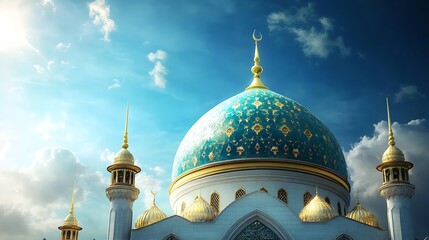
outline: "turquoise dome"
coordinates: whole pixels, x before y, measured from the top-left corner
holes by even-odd
[[[311,164],[315,164],[330,169],[347,180],[347,172],[345,160],[342,151],[333,134],[323,123],[308,110],[294,101],[288,98],[269,90],[261,88],[253,88],[231,97],[213,108],[200,118],[190,129],[182,141],[177,151],[174,161],[172,173],[172,180],[193,169],[209,164],[223,162],[227,164],[229,160],[252,159],[272,159],[300,161]]]

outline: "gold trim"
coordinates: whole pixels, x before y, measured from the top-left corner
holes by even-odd
[[[309,163],[305,163],[301,161],[278,159],[241,159],[239,160],[225,161],[204,165],[184,173],[175,178],[170,185],[169,190],[169,195],[178,188],[194,180],[218,174],[246,170],[259,170],[263,169],[272,170],[283,170],[300,172],[318,176],[339,184],[345,188],[350,193],[350,185],[348,181],[337,173],[332,170],[325,167]]]
[[[110,172],[116,169],[130,169],[138,173],[141,171],[140,167],[137,166],[132,164],[122,163],[116,163],[118,164],[113,164],[107,167],[107,170]]]
[[[384,168],[391,167],[404,167],[408,169],[410,169],[414,166],[413,165],[411,162],[403,161],[396,161],[394,162],[383,162],[378,165],[377,165],[376,169],[381,172]]]

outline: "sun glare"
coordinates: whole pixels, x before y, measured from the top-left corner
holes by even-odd
[[[0,51],[2,52],[15,49],[26,45],[25,32],[24,26],[18,13],[16,12],[9,11],[5,12],[0,12]]]

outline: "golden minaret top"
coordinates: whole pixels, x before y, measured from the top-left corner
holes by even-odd
[[[252,83],[244,90],[248,90],[254,88],[262,88],[267,89],[269,88],[265,86],[260,79],[260,74],[262,73],[263,69],[260,65],[260,60],[258,48],[258,42],[262,40],[262,35],[260,32],[260,36],[258,39],[255,35],[256,30],[255,29],[252,36],[255,43],[255,47],[254,64],[251,69],[251,71],[254,75],[254,77]]]
[[[129,104],[127,105],[126,116],[125,128],[124,137],[124,141],[122,147],[122,148],[127,149],[129,147],[128,142],[128,124],[129,108]]]
[[[388,145],[393,146],[395,146],[394,136],[393,133],[391,121],[390,114],[390,112],[388,98],[386,97],[387,114],[388,116],[388,128],[389,130],[388,137],[389,135],[388,140]]]

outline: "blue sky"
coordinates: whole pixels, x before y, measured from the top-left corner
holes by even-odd
[[[264,35],[260,47],[263,82],[272,90],[293,99],[307,107],[331,129],[345,152],[354,192],[360,189],[362,203],[376,213],[385,228],[385,204],[377,190],[380,174],[374,169],[385,148],[386,123],[385,96],[390,98],[398,145],[415,165],[411,181],[416,185],[415,207],[416,231],[419,237],[427,234],[428,210],[418,211],[429,195],[420,191],[424,188],[422,175],[428,166],[424,143],[429,140],[428,113],[429,77],[429,31],[428,2],[422,1],[393,3],[389,1],[319,1],[315,2],[301,1],[136,1],[100,0],[90,1],[20,0],[0,2],[0,141],[1,185],[5,193],[0,201],[0,238],[11,239],[58,238],[58,228],[67,214],[74,180],[77,180],[76,214],[83,228],[82,238],[105,239],[109,203],[103,192],[108,182],[107,166],[122,144],[126,104],[130,104],[130,149],[143,171],[137,180],[142,193],[134,205],[135,220],[151,201],[150,186],[158,187],[158,206],[170,215],[168,196],[171,168],[176,149],[189,128],[206,112],[220,102],[240,92],[251,82],[254,44],[250,37],[255,28]]]

